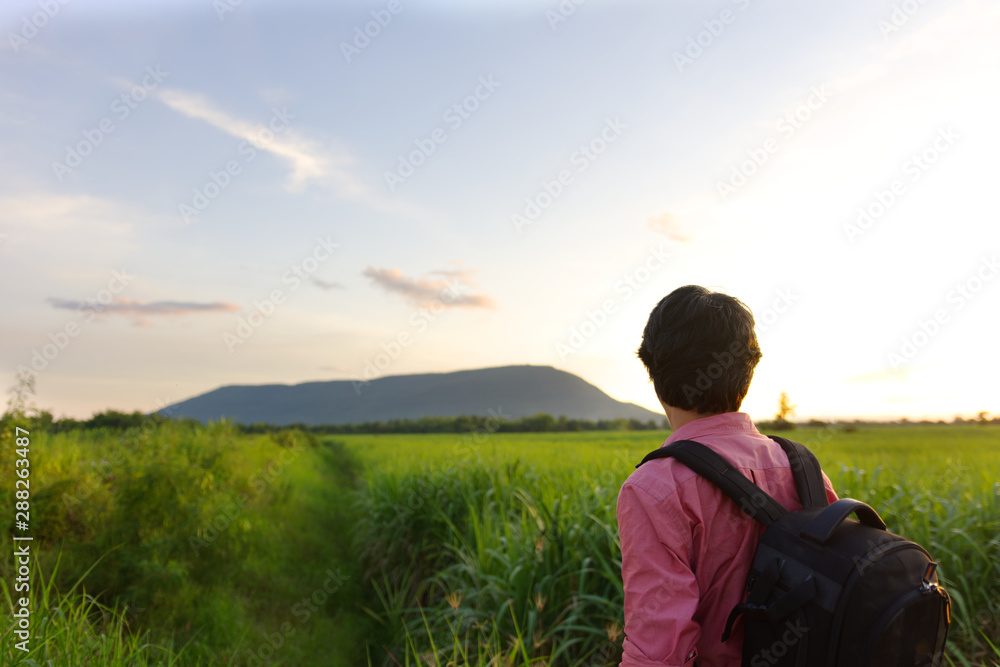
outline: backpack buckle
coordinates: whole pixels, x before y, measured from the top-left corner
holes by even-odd
[[[726,642],[730,637],[734,624],[738,617],[749,610],[749,605],[745,603],[738,603],[732,610],[727,620],[721,640],[722,642]]]
[[[921,583],[919,589],[922,594],[928,594],[938,589],[937,583],[932,583],[931,579],[935,576],[935,573],[938,563],[930,561],[921,580]]]

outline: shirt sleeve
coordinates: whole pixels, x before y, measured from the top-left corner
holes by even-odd
[[[624,591],[625,637],[621,667],[691,667],[697,657],[696,644],[700,635],[700,626],[693,620],[700,597],[699,585],[689,563],[690,535],[683,536],[673,516],[680,508],[663,506],[641,489],[625,483],[620,492],[616,511],[622,552],[622,572]]]
[[[831,504],[837,501],[839,498],[832,485],[832,483],[824,471],[822,473],[823,480],[826,488],[826,493],[828,501]]]

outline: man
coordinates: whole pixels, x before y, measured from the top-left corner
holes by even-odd
[[[712,484],[673,458],[659,458],[642,465],[623,484],[618,498],[617,513],[621,542],[625,608],[625,636],[621,667],[737,667],[741,664],[742,620],[737,621],[731,637],[723,644],[721,638],[732,607],[743,600],[747,574],[763,528]],[[683,439],[699,441],[721,455],[791,512],[801,509],[788,459],[779,445],[757,431],[749,416],[739,410],[761,355],[750,310],[736,298],[697,286],[684,286],[664,297],[651,312],[638,352],[673,431],[664,445]],[[829,500],[837,500],[829,480],[824,476]]]

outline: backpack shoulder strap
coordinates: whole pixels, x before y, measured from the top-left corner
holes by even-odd
[[[745,513],[766,527],[787,513],[785,508],[741,473],[724,458],[703,444],[689,440],[681,440],[653,451],[646,455],[636,468],[653,459],[669,457],[675,458],[694,471],[714,484],[727,496],[737,503]]]
[[[769,435],[769,437],[780,445],[788,457],[795,481],[797,491],[804,509],[826,507],[829,503],[820,465],[813,453],[801,443],[777,436]]]

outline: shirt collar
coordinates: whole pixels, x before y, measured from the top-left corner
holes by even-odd
[[[748,414],[740,412],[729,412],[697,419],[689,422],[671,433],[665,443],[666,445],[679,440],[688,439],[696,440],[700,437],[715,435],[735,433],[759,433]]]

